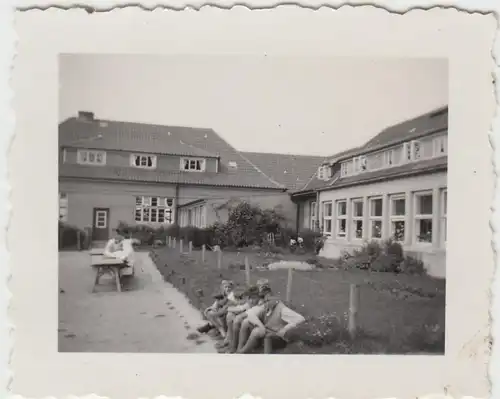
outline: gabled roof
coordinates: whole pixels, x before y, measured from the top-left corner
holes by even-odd
[[[324,164],[336,164],[340,161],[395,145],[399,143],[425,136],[440,131],[446,131],[448,127],[448,106],[443,106],[435,110],[387,128],[383,130],[362,146],[346,150],[326,158]],[[372,172],[367,172],[352,176],[340,179],[340,169],[334,167],[334,172],[332,178],[325,180],[318,179],[316,170],[312,175],[306,185],[299,189],[293,194],[307,193],[312,191],[339,187],[345,184],[361,183],[367,179],[376,179],[386,176],[391,176],[395,173],[412,173],[420,170],[421,165],[428,165],[429,171],[442,168],[443,162],[447,162],[447,157],[442,157],[435,160],[425,160],[414,163]]]
[[[312,174],[316,172],[318,167],[324,160],[324,156],[316,156],[270,153],[244,152],[241,154],[266,175],[275,181],[283,185],[289,190],[293,191],[302,187],[308,182]]]
[[[97,167],[69,164],[59,164],[59,176],[70,178],[96,178],[135,181],[205,185],[257,188],[267,188],[283,190],[283,186],[271,179],[248,161],[235,149],[219,136],[213,129],[155,125],[139,123],[77,118],[73,117],[66,120],[59,125],[59,147],[66,147],[111,150],[199,157],[218,157],[220,160],[218,173],[198,173],[178,171],[145,170],[127,167],[122,168],[109,166]],[[236,162],[237,167],[232,169],[229,165],[230,162]]]

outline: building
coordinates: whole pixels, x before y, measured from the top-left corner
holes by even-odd
[[[131,224],[145,224],[156,226],[174,223],[203,227],[225,218],[220,206],[231,200],[248,200],[266,208],[273,208],[290,200],[285,187],[262,172],[211,129],[154,125],[96,119],[92,112],[79,112],[78,116],[67,119],[59,125],[59,190],[60,220],[81,228],[91,227],[93,240],[106,240],[121,221]],[[295,218],[294,209],[289,218]]]
[[[438,277],[445,277],[446,249],[447,193],[447,157],[448,107],[443,107],[434,111],[385,129],[364,145],[327,158],[306,185],[291,195],[299,210],[301,226],[317,228],[328,237],[320,255],[331,258],[338,257],[345,251],[351,251],[367,240],[383,240],[391,238],[401,243],[406,252],[422,260],[429,274]]]

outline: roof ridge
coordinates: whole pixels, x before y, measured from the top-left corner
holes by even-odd
[[[302,154],[290,153],[270,152],[249,151],[240,151],[241,153],[248,154],[252,154],[273,155],[280,155],[289,156],[300,157],[315,158],[319,158],[324,159],[324,156],[320,155],[314,155]]]
[[[266,174],[252,162],[241,153],[242,152],[237,151],[237,154],[247,162],[256,170],[269,180],[271,182],[281,188],[285,189],[286,187],[273,179]]]

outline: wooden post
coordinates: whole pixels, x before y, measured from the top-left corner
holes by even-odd
[[[286,302],[290,303],[291,301],[292,284],[293,280],[293,268],[290,267],[288,270],[287,288],[286,293]]]
[[[204,265],[205,261],[205,256],[206,246],[204,243],[202,246],[202,251],[201,256],[202,262]]]
[[[174,237],[173,240],[173,247],[175,250],[176,246],[176,237]]]
[[[182,253],[183,253],[183,241],[181,238],[179,241],[179,252]]]
[[[77,235],[77,250],[80,251],[82,250],[82,244],[81,235],[81,231],[79,230],[78,229],[76,233]]]
[[[168,236],[168,248],[171,248],[172,242],[172,237],[170,236]]]
[[[355,284],[350,284],[349,303],[349,312],[348,325],[348,329],[351,339],[353,339],[356,337],[357,329],[357,319],[359,304],[360,297],[359,292],[359,286]]]
[[[193,244],[191,240],[189,243],[189,254],[192,254],[193,248]]]
[[[222,252],[220,248],[217,252],[217,268],[220,269],[221,269],[222,265]]]
[[[248,258],[249,257],[245,256],[245,272],[246,282],[247,286],[250,286],[250,267],[249,263]]]

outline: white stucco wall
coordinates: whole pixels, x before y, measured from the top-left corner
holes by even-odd
[[[446,277],[446,245],[444,237],[444,231],[446,220],[443,216],[442,192],[447,186],[447,175],[445,171],[436,173],[400,179],[342,188],[328,191],[320,192],[320,222],[323,226],[323,201],[333,201],[332,231],[332,237],[328,238],[320,255],[329,258],[335,258],[340,256],[344,250],[351,250],[362,245],[364,241],[369,239],[368,233],[369,227],[369,214],[368,203],[370,197],[382,197],[383,203],[382,232],[382,239],[387,239],[391,237],[389,209],[391,195],[404,195],[406,200],[405,231],[405,240],[402,244],[405,251],[421,259],[424,263],[428,273],[436,277]],[[433,216],[432,220],[433,230],[431,243],[418,243],[415,237],[414,210],[415,193],[425,191],[433,192]],[[347,233],[345,238],[334,237],[336,232],[335,201],[347,199]],[[364,199],[363,214],[363,239],[356,239],[353,232],[352,209],[351,199]]]

